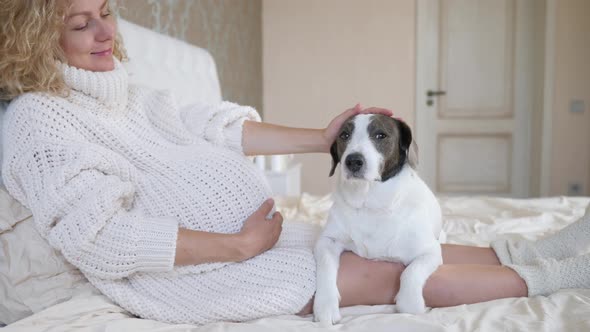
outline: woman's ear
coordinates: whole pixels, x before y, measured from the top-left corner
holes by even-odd
[[[332,166],[331,170],[329,174],[330,178],[334,173],[338,163],[340,162],[340,157],[338,154],[337,147],[337,143],[336,141],[331,145],[330,152],[332,159]]]

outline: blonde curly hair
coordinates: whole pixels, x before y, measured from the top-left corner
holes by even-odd
[[[64,18],[67,12],[69,4],[69,0],[0,0],[0,100],[9,101],[23,93],[32,92],[44,92],[61,95],[65,95],[69,92],[58,64],[60,62],[67,62],[59,42],[61,33],[64,27]],[[113,55],[121,61],[126,61],[126,53],[120,36],[118,32],[113,49]]]

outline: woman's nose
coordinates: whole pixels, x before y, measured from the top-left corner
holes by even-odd
[[[100,21],[97,25],[97,32],[96,39],[99,41],[106,41],[114,38],[115,32],[116,31],[115,24],[112,22],[104,21]]]

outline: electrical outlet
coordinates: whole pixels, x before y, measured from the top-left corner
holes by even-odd
[[[585,109],[585,104],[584,100],[575,99],[570,101],[570,112],[573,113],[584,113]]]
[[[583,186],[581,183],[577,182],[573,182],[568,184],[568,196],[582,196],[583,192]]]

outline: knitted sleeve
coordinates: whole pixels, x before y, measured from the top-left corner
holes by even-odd
[[[132,172],[117,155],[88,143],[66,143],[35,139],[33,134],[16,129],[6,133],[5,157],[3,165],[3,176],[8,190],[17,199],[32,210],[37,228],[53,247],[60,251],[68,261],[80,269],[84,274],[104,279],[114,279],[123,278],[140,271],[151,272],[168,271],[173,268],[178,230],[178,222],[171,218],[146,218],[134,205],[135,191]]]
[[[260,121],[260,117],[256,110],[247,106],[242,106],[229,102],[223,102],[216,105],[191,105],[180,109],[180,113],[181,119],[192,133],[214,144],[224,146],[241,153],[243,152],[242,143],[242,129],[244,120],[256,121]]]

